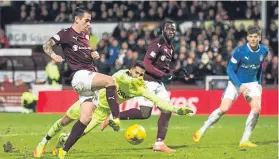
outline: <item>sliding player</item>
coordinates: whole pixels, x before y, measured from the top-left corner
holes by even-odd
[[[142,62],[138,62],[129,70],[121,70],[114,74],[113,77],[117,86],[118,97],[120,104],[134,97],[138,96],[142,96],[150,100],[156,104],[160,109],[176,113],[180,115],[185,115],[193,112],[189,108],[183,107],[178,108],[173,106],[171,103],[159,97],[157,97],[154,93],[147,91],[143,77],[145,70],[144,64]],[[51,138],[61,131],[64,126],[66,126],[74,120],[79,119],[80,113],[80,105],[79,101],[75,102],[68,110],[65,116],[60,119],[51,127],[46,136],[42,140],[37,147],[34,152],[34,157],[41,157],[47,144]],[[110,113],[110,109],[107,102],[106,96],[106,90],[101,88],[98,99],[93,99],[93,103],[98,106],[97,107],[93,114],[93,118],[92,120],[84,131],[84,135],[100,124]],[[67,153],[61,149],[60,150],[59,155],[61,159]],[[116,125],[111,125],[116,131],[120,128]],[[52,152],[56,154],[56,149]]]

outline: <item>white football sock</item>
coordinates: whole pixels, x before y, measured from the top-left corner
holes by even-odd
[[[164,144],[163,140],[159,139],[157,139],[155,143],[155,146],[159,146]]]
[[[252,132],[256,125],[258,121],[259,116],[259,112],[254,112],[256,111],[251,110],[249,115],[246,121],[246,125],[245,130],[243,134],[243,136],[240,142],[241,143],[248,141],[252,133]]]
[[[208,119],[200,129],[200,131],[202,134],[212,125],[218,121],[223,114],[221,112],[219,107],[218,109],[214,110],[211,114]]]
[[[155,146],[159,146],[164,144],[164,142],[162,141],[156,141],[155,144]]]
[[[46,140],[46,135],[42,140],[41,143],[43,144],[47,144],[48,142],[47,138]]]

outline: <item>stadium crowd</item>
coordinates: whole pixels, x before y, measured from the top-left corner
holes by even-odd
[[[169,17],[173,17],[172,19],[178,21],[182,20],[193,21],[193,26],[184,30],[178,30],[175,38],[173,42],[175,50],[173,67],[177,69],[186,66],[190,74],[190,79],[179,79],[179,82],[190,84],[203,84],[205,75],[226,75],[226,65],[236,47],[246,43],[246,29],[244,24],[241,24],[239,28],[236,28],[232,19],[255,19],[254,25],[259,25],[258,20],[260,17],[260,2],[252,1],[244,2],[215,2],[211,1],[205,2],[198,1],[190,2],[178,2],[172,1],[159,3],[155,1],[150,2],[146,1],[135,2],[131,1],[125,2],[84,2],[80,1],[74,2],[67,1],[55,2],[40,1],[34,2],[16,2],[16,7],[20,7],[20,15],[18,21],[23,22],[68,22],[71,18],[71,13],[74,8],[79,5],[85,5],[91,10],[92,22],[97,21],[120,21],[118,26],[114,30],[112,34],[104,33],[97,44],[91,47],[100,53],[100,59],[95,64],[98,66],[99,72],[111,75],[119,69],[128,68],[137,60],[143,60],[146,51],[146,47],[152,39],[156,38],[160,33],[160,26],[150,31],[145,27],[124,27],[123,22],[128,21],[128,22],[141,20],[148,21],[160,21]],[[278,84],[278,26],[273,20],[267,27],[266,36],[262,38],[262,43],[270,49],[270,53],[264,63],[264,84]],[[271,18],[277,19],[278,15],[278,2],[270,2],[272,7],[270,14]],[[67,66],[60,68],[62,77],[67,74]],[[203,20],[214,20],[213,25],[205,26]],[[0,34],[0,44],[5,37]],[[229,24],[222,21],[226,19],[230,19]],[[138,10],[134,13],[132,10]]]
[[[71,14],[76,7],[82,5],[90,9],[92,17],[92,21],[155,21],[162,20],[168,17],[174,17],[173,19],[177,21],[190,20],[214,20],[218,17],[231,20],[238,19],[260,19],[260,1],[244,1],[240,2],[236,1],[226,1],[222,2],[210,1],[178,1],[180,2],[172,1],[165,1],[161,2],[157,1],[118,1],[116,2],[108,1],[56,1],[52,2],[48,1],[23,1],[21,2],[13,2],[15,7],[15,11],[19,11],[16,21],[25,22],[68,22],[72,20],[72,16]],[[270,7],[269,17],[273,19],[278,19],[278,1],[272,1]]]

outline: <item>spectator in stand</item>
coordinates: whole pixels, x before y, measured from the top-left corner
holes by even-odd
[[[199,85],[204,84],[204,77],[207,75],[212,75],[212,72],[213,68],[210,60],[207,54],[205,53],[203,53],[201,58],[201,62],[198,66],[198,70],[199,82],[197,84]]]
[[[47,84],[52,85],[58,85],[60,84],[59,80],[60,82],[60,73],[57,65],[55,61],[53,60],[51,60],[47,65],[45,69],[47,76]]]
[[[177,61],[176,62],[175,66],[175,70],[177,70],[181,68],[185,68],[187,64],[187,61],[185,60],[186,58],[186,54],[182,53],[180,53]]]
[[[270,40],[270,44],[274,51],[274,54],[277,55],[278,55],[278,27],[275,22],[272,22],[268,30],[268,35],[266,36],[268,36]]]
[[[50,22],[52,20],[50,16],[46,6],[45,6],[41,8],[41,12],[40,19],[41,22]]]
[[[119,59],[116,59],[114,66],[115,67],[110,67],[110,70],[109,75],[113,75],[113,74],[121,69],[123,69],[123,66],[121,64]]]
[[[36,22],[37,21],[36,14],[35,10],[31,10],[30,13],[31,14],[27,17],[26,21],[29,22]]]
[[[226,75],[226,69],[225,65],[226,67],[225,63],[222,58],[222,55],[218,54],[216,58],[214,63],[213,64],[213,69],[212,73],[215,75]]]
[[[138,39],[137,44],[135,50],[138,54],[138,60],[143,61],[144,57],[146,53],[146,48],[145,41],[142,39]]]
[[[4,75],[3,79],[2,86],[5,87],[13,86],[13,83],[9,81],[9,79],[7,75]]]
[[[60,12],[57,16],[56,15],[55,22],[67,22],[68,20],[64,12]]]
[[[3,48],[9,48],[9,41],[7,37],[6,37],[3,29],[0,29],[0,49]]]
[[[2,86],[1,82],[0,85],[0,92],[4,92],[5,90],[4,86]],[[0,101],[0,106],[2,103],[1,102],[3,101]]]
[[[268,63],[265,71],[265,78],[266,84],[278,84],[278,58],[279,57],[275,56],[272,59],[272,61]]]
[[[102,38],[102,41],[101,39],[97,45],[97,51],[101,56],[101,54],[105,54],[106,56],[107,52],[107,47],[105,42]]]
[[[193,79],[197,77],[195,77],[197,74],[197,66],[194,62],[193,58],[189,57],[188,59],[187,57],[186,64],[187,67],[186,67],[189,74],[189,77],[185,79],[187,81],[184,81],[188,84],[193,84],[195,83],[195,79]]]
[[[120,61],[121,65],[123,65],[125,56],[126,56],[127,50],[128,50],[128,46],[127,42],[123,42],[121,46],[120,52],[118,58]]]
[[[271,46],[270,47],[270,43],[268,39],[263,39],[262,42],[262,44],[266,46],[269,50],[269,52],[272,54],[270,55],[274,55],[274,52]]]
[[[138,53],[139,52],[135,51],[133,52],[132,61],[133,59],[132,63],[133,61],[132,66],[131,65],[129,69],[133,68],[132,67],[136,62],[138,58]]]
[[[24,22],[28,19],[27,18],[26,5],[21,5],[20,10],[21,8],[20,17],[20,21],[19,19],[20,22]]]
[[[221,49],[222,60],[223,58],[225,61],[229,61],[231,56],[232,56],[234,50],[233,45],[233,44],[232,40],[227,40],[226,43],[225,47]]]
[[[236,39],[236,40],[240,40],[242,38],[246,36],[245,25],[242,23],[241,22],[239,30],[235,32],[235,35],[234,35]]]
[[[105,74],[109,74],[110,70],[110,67],[106,59],[106,58],[105,54],[100,54],[100,59],[98,60],[96,65],[98,69],[98,72]]]
[[[133,55],[134,57],[133,52],[131,49],[128,49],[127,53],[124,59],[123,66],[124,69],[130,69],[134,62]]]
[[[110,65],[114,64],[116,60],[118,57],[120,49],[119,45],[117,40],[113,39],[112,42],[112,43],[108,50],[109,54],[108,62]]]
[[[31,86],[29,84],[28,89],[28,90],[24,92],[23,93],[21,97],[21,104],[23,108],[22,109],[22,113],[27,113],[36,112],[36,107],[38,98],[33,95]]]

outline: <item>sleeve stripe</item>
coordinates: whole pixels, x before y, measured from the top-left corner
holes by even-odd
[[[237,60],[233,57],[232,56],[230,61],[235,64],[237,63]]]
[[[52,37],[58,41],[60,41],[60,36],[57,34]]]

